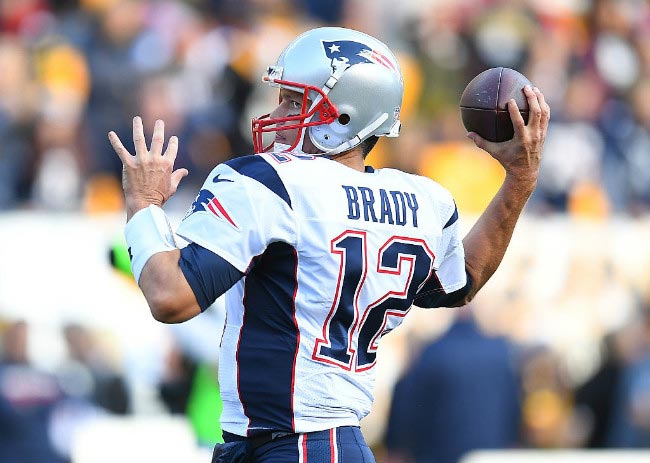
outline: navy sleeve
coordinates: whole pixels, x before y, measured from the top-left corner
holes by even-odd
[[[464,287],[450,293],[446,293],[435,276],[435,274],[428,280],[414,299],[414,304],[423,308],[452,307],[459,302],[464,299],[471,290],[472,286],[472,280],[468,272],[466,272],[467,283]]]
[[[215,300],[242,278],[243,274],[227,261],[218,255],[196,244],[192,243],[181,250],[181,257],[179,263],[181,269],[194,293],[202,311],[206,310]]]

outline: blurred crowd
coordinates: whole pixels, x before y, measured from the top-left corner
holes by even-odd
[[[120,164],[107,141],[107,132],[114,129],[129,146],[131,118],[141,114],[149,132],[158,117],[166,121],[167,133],[180,135],[179,164],[191,170],[178,196],[189,197],[212,167],[223,160],[251,152],[250,119],[269,110],[278,96],[259,81],[262,71],[295,34],[317,25],[343,25],[369,32],[386,41],[398,54],[406,80],[402,137],[379,144],[369,161],[378,166],[394,166],[433,177],[451,189],[463,211],[479,212],[499,184],[503,174],[499,166],[465,140],[457,104],[463,89],[476,74],[490,67],[505,66],[519,70],[544,91],[553,111],[539,187],[529,209],[536,213],[561,212],[600,218],[615,214],[640,215],[650,210],[650,59],[650,6],[647,0],[405,0],[398,9],[387,0],[369,3],[355,0],[1,0],[0,11],[0,133],[4,142],[0,151],[0,209],[24,209],[107,211],[121,208]]]
[[[411,318],[422,326],[439,326],[435,336],[425,336],[411,323],[386,339],[392,351],[406,350],[406,362],[402,364],[394,352],[388,366],[394,381],[379,376],[377,408],[361,425],[380,463],[457,463],[472,450],[514,449],[650,449],[650,305],[639,304],[627,321],[597,341],[597,354],[583,378],[577,379],[562,351],[551,344],[517,340],[511,336],[494,332],[495,321],[479,305],[445,312],[442,325],[438,316],[421,310]],[[214,358],[208,362],[177,338],[166,346],[159,372],[146,395],[137,389],[138,375],[128,374],[129,353],[119,357],[117,347],[106,340],[107,332],[75,323],[65,324],[60,333],[66,345],[65,354],[54,366],[46,367],[34,361],[29,348],[32,326],[21,319],[0,324],[0,463],[75,463],[75,452],[86,444],[81,439],[84,428],[108,417],[175,416],[184,418],[198,448],[208,449],[221,438],[218,418],[221,408]],[[123,444],[108,434],[104,439],[118,446]],[[202,343],[215,347],[214,340]]]
[[[122,356],[110,332],[73,322],[62,325],[60,332],[65,348],[64,354],[51,365],[44,365],[36,360],[31,347],[39,330],[24,320],[4,321],[0,320],[0,463],[64,463],[76,461],[75,457],[86,444],[80,436],[89,426],[111,417],[124,418],[149,415],[161,419],[167,416],[183,417],[195,446],[208,448],[220,439],[221,430],[218,419],[221,409],[215,361],[207,362],[178,341],[171,342],[168,348],[158,346],[165,351],[160,367],[160,373],[151,385],[151,391],[138,391],[138,384],[142,378],[142,373],[133,375],[128,374],[129,355]],[[102,442],[119,447],[126,444],[106,435]],[[212,338],[206,345],[215,346]]]
[[[548,345],[516,342],[489,332],[474,307],[457,309],[452,321],[440,336],[419,345],[409,365],[394,386],[382,448],[382,463],[456,463],[471,450],[522,449],[650,449],[650,306],[641,307],[629,322],[605,336],[598,347],[598,363],[583,381],[576,382],[562,354]]]
[[[129,394],[124,378],[108,363],[108,357],[97,348],[97,343],[90,331],[79,325],[73,324],[66,326],[62,332],[67,348],[66,360],[52,370],[40,368],[32,362],[29,353],[30,327],[24,320],[17,320],[3,327],[0,362],[0,462],[48,462],[55,463],[69,461],[75,431],[81,426],[100,415],[109,413],[123,415],[131,411]]]

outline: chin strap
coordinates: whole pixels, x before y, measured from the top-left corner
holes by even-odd
[[[299,141],[295,148],[291,149],[291,145],[278,143],[274,143],[269,151],[278,152],[288,152],[300,155],[319,156],[329,156],[338,154],[348,150],[358,145],[388,119],[388,114],[384,113],[372,123],[358,133],[358,134],[348,141],[327,152],[315,153],[305,153],[301,148],[304,142],[304,138],[307,130],[303,130]],[[397,137],[399,133],[401,123],[398,120],[391,129],[390,134],[386,135],[388,137]]]

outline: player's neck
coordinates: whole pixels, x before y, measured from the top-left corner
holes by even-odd
[[[363,154],[361,149],[354,149],[334,156],[332,159],[348,167],[361,172],[365,172],[365,167]]]

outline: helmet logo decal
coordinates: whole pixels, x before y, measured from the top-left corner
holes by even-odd
[[[327,41],[323,40],[322,43],[326,56],[330,59],[333,70],[335,70],[342,65],[346,68],[361,63],[374,63],[382,65],[396,72],[396,68],[389,58],[384,55],[378,50],[374,50],[362,43],[354,41],[348,40]]]

